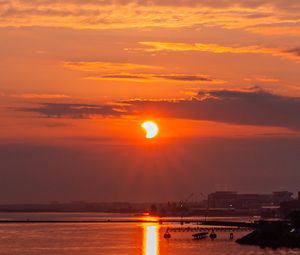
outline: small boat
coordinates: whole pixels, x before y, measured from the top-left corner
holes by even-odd
[[[167,239],[171,238],[171,234],[169,233],[165,233],[164,236],[165,239]]]
[[[212,232],[210,235],[211,240],[213,240],[217,238],[217,236],[215,232]]]
[[[199,232],[201,233],[197,233],[192,235],[195,241],[196,240],[200,240],[206,238],[208,236],[208,232]]]
[[[169,233],[169,229],[168,227],[164,235],[164,238],[167,239],[171,238],[171,234]]]

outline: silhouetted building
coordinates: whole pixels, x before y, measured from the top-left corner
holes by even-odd
[[[234,191],[218,191],[208,195],[208,207],[210,208],[245,209],[259,209],[263,206],[274,205],[278,205],[282,202],[294,200],[292,197],[293,193],[286,191],[273,192],[272,194],[239,194]]]
[[[238,194],[234,191],[218,191],[208,195],[208,207],[211,208],[232,208],[235,203],[237,199]]]
[[[236,206],[235,207],[239,209],[258,209],[265,205],[267,205],[271,203],[272,201],[272,195],[268,194],[239,194],[236,202]]]
[[[288,217],[289,215],[290,214],[295,211],[300,211],[300,192],[299,190],[297,199],[288,201],[284,201],[280,203],[280,211],[283,217]]]
[[[274,203],[279,204],[286,201],[292,201],[293,199],[293,193],[288,191],[280,191],[276,192],[273,192],[272,201]]]

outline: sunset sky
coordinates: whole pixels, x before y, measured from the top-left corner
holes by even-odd
[[[81,200],[92,201],[158,201],[181,200],[192,192],[199,196],[217,190],[232,190],[269,193],[276,190],[288,190],[296,192],[300,187],[300,0],[84,0],[0,0],[0,203],[40,202]],[[152,140],[146,139],[141,124],[148,120],[155,121],[159,127],[159,135]]]

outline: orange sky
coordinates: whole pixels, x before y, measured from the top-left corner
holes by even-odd
[[[148,145],[140,126],[141,122],[147,119],[155,120],[160,127],[160,134],[153,143],[172,146],[177,141],[199,141],[203,138],[236,139],[298,139],[300,126],[299,116],[300,102],[300,2],[291,0],[235,0],[231,1],[183,0],[102,0],[30,1],[20,0],[0,1],[0,145],[20,143],[73,148],[87,148],[91,146],[136,146],[141,149]]]

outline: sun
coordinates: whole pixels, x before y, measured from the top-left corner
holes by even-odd
[[[146,121],[142,123],[141,127],[145,129],[146,133],[146,137],[147,139],[151,139],[157,136],[159,132],[159,130],[158,126],[155,122],[151,121]]]

